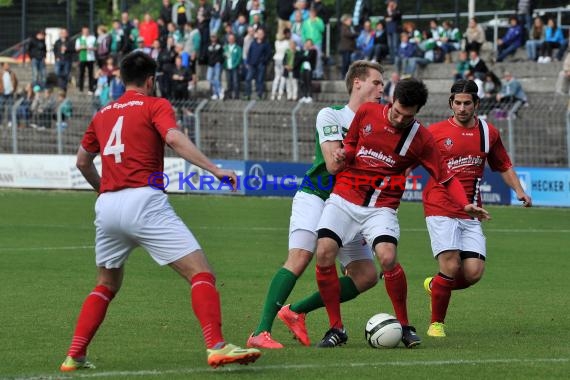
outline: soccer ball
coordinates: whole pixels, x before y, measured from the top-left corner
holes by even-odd
[[[398,345],[402,338],[402,326],[394,316],[385,313],[381,313],[373,316],[369,319],[365,327],[365,337],[370,346],[376,348],[393,348]]]

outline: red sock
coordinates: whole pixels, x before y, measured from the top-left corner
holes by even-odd
[[[452,290],[458,290],[465,289],[471,286],[471,284],[466,280],[464,276],[463,269],[461,268],[456,274],[454,280],[454,285]]]
[[[191,280],[191,301],[193,310],[201,326],[205,342],[207,348],[213,348],[215,345],[224,341],[221,329],[221,315],[220,298],[215,286],[215,278],[213,274],[208,272],[202,272],[193,276]]]
[[[399,262],[392,270],[384,273],[385,287],[393,305],[396,316],[401,325],[405,326],[409,325],[408,318],[406,300],[407,302],[407,283],[405,273]]]
[[[438,273],[432,280],[431,289],[431,306],[432,304],[431,322],[444,322],[452,291],[454,284],[454,279]]]
[[[81,309],[72,341],[69,349],[67,355],[76,358],[80,358],[86,356],[87,347],[104,319],[108,306],[115,294],[102,284],[95,287],[85,300]]]
[[[336,267],[335,265],[323,267],[318,265],[316,267],[316,277],[318,288],[329,318],[329,324],[331,328],[342,328],[343,326],[340,307],[340,284],[337,273]]]

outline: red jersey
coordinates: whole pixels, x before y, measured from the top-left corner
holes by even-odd
[[[149,175],[156,172],[163,172],[165,136],[170,129],[177,129],[176,122],[173,108],[167,100],[160,98],[152,97],[130,90],[118,99],[101,109],[93,118],[82,140],[81,145],[86,151],[94,154],[101,153],[102,165],[102,174],[100,192],[115,191],[126,188],[134,188],[148,186]]]
[[[366,103],[360,107],[355,116],[343,143],[347,159],[347,167],[336,176],[336,183],[333,190],[334,193],[355,204],[367,207],[388,207],[397,210],[405,187],[405,172],[407,168],[416,166],[420,163],[434,177],[443,183],[453,176],[443,168],[439,152],[434,143],[432,135],[415,119],[409,128],[399,129],[392,126],[388,119],[388,112],[391,106],[374,103]]]
[[[474,127],[468,128],[457,125],[452,118],[430,125],[429,130],[434,137],[436,145],[440,152],[447,168],[454,173],[455,178],[459,179],[470,202],[481,206],[481,200],[479,188],[483,175],[486,160],[492,170],[503,172],[511,168],[512,164],[501,140],[498,130],[493,126],[485,121],[477,119]],[[426,216],[443,216],[467,219],[471,218],[463,209],[453,204],[445,188],[432,179],[430,179],[423,193],[424,212]]]

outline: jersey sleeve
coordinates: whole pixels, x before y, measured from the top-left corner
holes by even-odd
[[[96,154],[100,152],[100,145],[95,132],[95,118],[93,118],[85,133],[81,142],[81,145],[85,151],[90,152],[88,153]]]
[[[356,149],[360,133],[360,125],[361,121],[364,116],[365,112],[364,107],[361,106],[355,115],[353,119],[348,132],[343,141],[343,146],[345,151],[346,161],[351,162],[353,161],[356,153]]]
[[[316,120],[316,128],[319,138],[319,145],[327,141],[343,141],[342,132],[342,128],[337,117],[335,117],[334,109],[329,107],[320,110],[318,114]]]
[[[153,109],[151,111],[152,123],[154,127],[160,134],[163,140],[164,140],[169,130],[173,129],[177,129],[176,120],[174,110],[170,103],[165,99],[159,98],[152,105]]]
[[[504,172],[509,169],[513,166],[509,156],[503,144],[500,136],[497,131],[497,136],[496,140],[492,145],[487,158],[490,168],[494,171]]]

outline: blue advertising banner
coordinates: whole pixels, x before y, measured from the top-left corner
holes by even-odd
[[[245,191],[245,195],[252,196],[278,196],[293,197],[299,186],[302,184],[305,172],[311,167],[311,164],[305,163],[275,162],[251,161],[246,161],[244,174],[241,183]]]
[[[509,187],[504,183],[500,174],[492,171],[486,166],[483,179],[480,186],[482,200],[483,204],[498,204],[507,205],[511,204],[511,196]],[[429,175],[423,167],[418,167],[412,171],[406,180],[406,190],[401,200],[412,201],[422,201],[422,192],[426,185],[429,178]]]
[[[544,168],[539,168],[521,167],[516,169],[518,175],[525,191],[532,199],[533,205],[542,206],[570,207],[570,169]],[[513,191],[512,193],[511,204],[516,205],[520,204]]]

